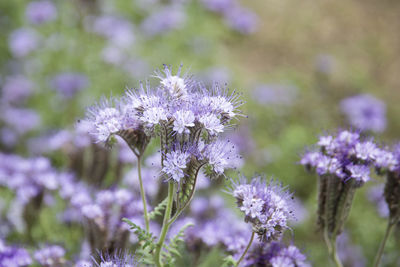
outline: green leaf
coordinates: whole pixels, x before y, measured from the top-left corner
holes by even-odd
[[[162,216],[163,214],[162,212],[164,211],[166,207],[168,202],[168,198],[166,198],[156,206],[153,211],[149,213],[149,217],[152,221],[153,220],[158,216]]]
[[[223,259],[223,263],[221,267],[228,267],[235,266],[236,264],[236,262],[230,254],[229,256],[228,256]]]
[[[143,229],[139,226],[134,223],[128,219],[127,218],[123,218],[123,221],[130,225],[131,227],[130,229],[136,234],[139,240],[139,243],[143,243],[143,245],[141,247],[143,250],[147,248],[148,246],[150,250],[151,250],[155,248],[156,244],[154,243],[155,237],[152,236],[152,234]]]
[[[184,236],[184,231],[189,227],[193,226],[193,224],[191,223],[186,223],[175,236],[171,239],[170,240],[168,245],[164,245],[165,250],[163,251],[163,255],[166,259],[166,261],[169,265],[173,266],[174,261],[174,257],[180,257],[181,255],[178,249],[179,249],[179,243],[183,241],[182,237]]]

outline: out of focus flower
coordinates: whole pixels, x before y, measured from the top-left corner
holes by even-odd
[[[385,200],[384,191],[384,184],[380,184],[370,188],[367,192],[367,197],[369,201],[373,203],[376,207],[378,214],[382,217],[387,218],[389,215],[389,211],[388,206]]]
[[[32,92],[34,85],[32,81],[21,75],[16,75],[18,76],[11,76],[6,78],[5,82],[2,87],[2,93],[1,98],[2,102],[4,102],[10,104],[17,104],[21,103],[28,97],[32,94]]]
[[[0,238],[0,266],[5,267],[26,267],[31,265],[32,264],[32,260],[29,254],[25,249],[16,247],[14,246],[7,246],[4,241]]]
[[[257,16],[251,11],[242,7],[238,6],[236,6],[226,11],[225,16],[227,22],[230,27],[235,30],[243,34],[249,34],[254,33],[257,29]]]
[[[211,11],[223,14],[224,13],[225,13],[236,5],[237,5],[236,1],[234,0],[203,0],[201,1],[204,6]]]
[[[54,267],[62,265],[65,261],[64,257],[65,253],[65,249],[60,246],[56,245],[51,245],[53,246],[48,246],[41,249],[35,252],[34,257],[37,262],[42,266],[47,267]]]
[[[386,106],[384,102],[378,99],[371,95],[367,94],[362,94],[351,97],[345,99],[341,101],[340,106],[342,111],[346,116],[351,125],[361,130],[365,130],[379,133],[384,131],[386,127]]]
[[[70,72],[65,72],[57,75],[52,78],[50,84],[51,82],[51,87],[57,91],[60,95],[66,98],[72,98],[75,94],[83,89],[88,88],[89,84],[88,78],[84,75],[80,73]]]
[[[56,7],[52,1],[45,0],[42,0],[38,1],[33,1],[29,3],[28,4],[26,10],[26,16],[29,22],[33,24],[40,24],[48,22],[56,19],[57,17],[57,11]]]
[[[40,116],[33,110],[28,109],[16,108],[9,107],[5,109],[0,117],[3,121],[19,135],[25,134],[25,133],[34,129],[40,125],[41,121]]]
[[[39,44],[39,35],[33,29],[25,28],[20,28],[12,32],[9,38],[9,48],[12,53],[15,57],[24,57],[26,56],[35,50],[36,50]]]
[[[278,240],[282,234],[284,230],[288,229],[288,221],[294,219],[293,212],[293,198],[291,193],[290,193],[278,183],[272,180],[268,182],[261,181],[263,178],[258,177],[252,179],[251,183],[241,183],[234,185],[232,193],[236,199],[238,207],[245,215],[245,221],[251,223],[255,232],[258,234],[260,240],[265,241]]]
[[[365,267],[367,264],[365,257],[364,257],[360,246],[355,245],[351,244],[351,242],[349,236],[346,232],[345,232],[338,236],[337,242],[338,252],[339,257],[345,266],[361,267]]]
[[[177,5],[167,6],[153,13],[144,20],[140,26],[142,30],[146,35],[150,36],[154,36],[167,33],[172,30],[174,30],[182,28],[186,19],[186,16],[181,6]]]
[[[133,26],[131,22],[123,18],[115,16],[109,15],[105,15],[95,19],[92,26],[92,31],[107,38],[110,43],[119,47],[128,47],[133,44],[135,39],[134,30]]]

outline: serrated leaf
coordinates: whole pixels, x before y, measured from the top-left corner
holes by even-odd
[[[121,219],[130,226],[132,227],[130,228],[137,236],[139,240],[139,244],[141,242],[143,242],[143,244],[141,248],[144,250],[145,248],[149,247],[151,250],[155,248],[156,245],[154,243],[155,237],[152,236],[152,234],[143,229],[139,226],[134,223],[128,219],[126,218]]]
[[[166,198],[156,206],[153,211],[149,213],[149,217],[152,221],[153,220],[158,216],[162,216],[163,214],[162,212],[164,211],[166,207],[168,202],[168,198]]]

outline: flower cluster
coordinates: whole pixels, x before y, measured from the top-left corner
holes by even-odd
[[[258,246],[253,246],[250,252],[247,254],[243,266],[264,266],[281,267],[285,266],[302,267],[307,267],[312,266],[306,261],[306,257],[296,246],[292,245],[287,246],[281,243],[277,242],[273,242],[268,245]]]
[[[15,191],[18,199],[21,203],[26,204],[30,202],[34,198],[40,196],[45,193],[46,189],[52,191],[58,188],[58,177],[59,173],[54,170],[49,160],[43,157],[33,158],[23,158],[19,156],[10,154],[0,154],[0,185],[9,188],[14,191]]]
[[[240,104],[237,94],[230,94],[224,89],[216,85],[210,90],[186,75],[180,76],[181,68],[176,75],[173,75],[166,65],[163,72],[157,72],[156,77],[160,79],[160,84],[154,88],[142,84],[139,90],[128,91],[121,100],[103,100],[101,104],[89,109],[86,121],[92,125],[92,134],[98,142],[110,142],[112,135],[120,135],[137,154],[141,155],[150,139],[155,135],[160,135],[162,144],[162,171],[168,178],[178,182],[183,178],[191,175],[189,171],[196,171],[202,166],[207,165],[213,174],[221,175],[226,168],[235,167],[233,162],[240,157],[236,154],[236,148],[230,141],[221,141],[216,138],[234,118],[241,114],[238,108]]]
[[[320,137],[318,144],[320,148],[320,152],[307,152],[302,158],[300,163],[308,168],[315,168],[315,169],[319,176],[330,174],[338,177],[344,181],[351,179],[356,180],[359,185],[361,185],[370,179],[370,168],[375,162],[379,162],[382,160],[379,156],[382,151],[372,140],[361,140],[359,133],[344,130],[339,132],[336,136],[329,135]]]
[[[251,183],[240,183],[235,186],[232,193],[236,199],[238,207],[245,215],[245,221],[251,223],[253,227],[253,231],[257,233],[261,241],[267,241],[276,240],[280,238],[283,231],[289,228],[287,224],[289,220],[294,219],[292,208],[292,203],[293,199],[292,194],[275,181],[271,180],[267,182],[264,182],[262,177],[256,177],[251,180]]]
[[[243,252],[250,237],[251,233],[251,229],[248,224],[245,223],[236,216],[231,209],[227,208],[223,198],[219,196],[213,196],[209,198],[205,197],[197,197],[192,202],[189,217],[186,219],[181,219],[184,221],[188,219],[194,221],[195,226],[188,228],[185,232],[185,242],[189,250],[194,251],[198,250],[200,247],[211,248],[219,245],[236,256]],[[176,226],[172,226],[171,233],[175,231]],[[179,225],[179,221],[177,221],[175,225]],[[229,229],[225,226],[229,224]]]
[[[6,267],[10,266],[15,267],[23,267],[31,265],[33,261],[32,260],[29,254],[25,249],[12,246],[7,246],[4,241],[0,239],[0,266],[4,266]]]
[[[386,127],[386,106],[383,101],[377,99],[371,95],[366,94],[362,94],[347,98],[341,101],[340,105],[343,113],[346,115],[351,125],[356,128],[361,130],[365,130],[379,133],[384,131]]]
[[[90,188],[83,183],[75,181],[72,177],[64,177],[60,187],[60,196],[69,202],[69,207],[63,217],[68,221],[83,222],[87,230],[87,238],[92,252],[106,248],[112,250],[116,248],[123,249],[128,241],[128,235],[129,229],[126,224],[121,219],[128,218],[142,225],[143,206],[138,196],[127,190],[122,188],[115,190],[110,189],[106,190],[102,190],[92,193]]]
[[[42,266],[46,267],[61,266],[65,263],[64,254],[65,256],[65,251],[63,247],[56,245],[52,245],[43,248],[35,252],[34,255],[35,260]]]

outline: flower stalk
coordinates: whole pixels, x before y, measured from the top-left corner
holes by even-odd
[[[255,232],[253,231],[249,242],[245,250],[239,259],[236,264],[236,267],[239,266],[239,265],[244,258],[252,244],[253,240],[254,240]]]

